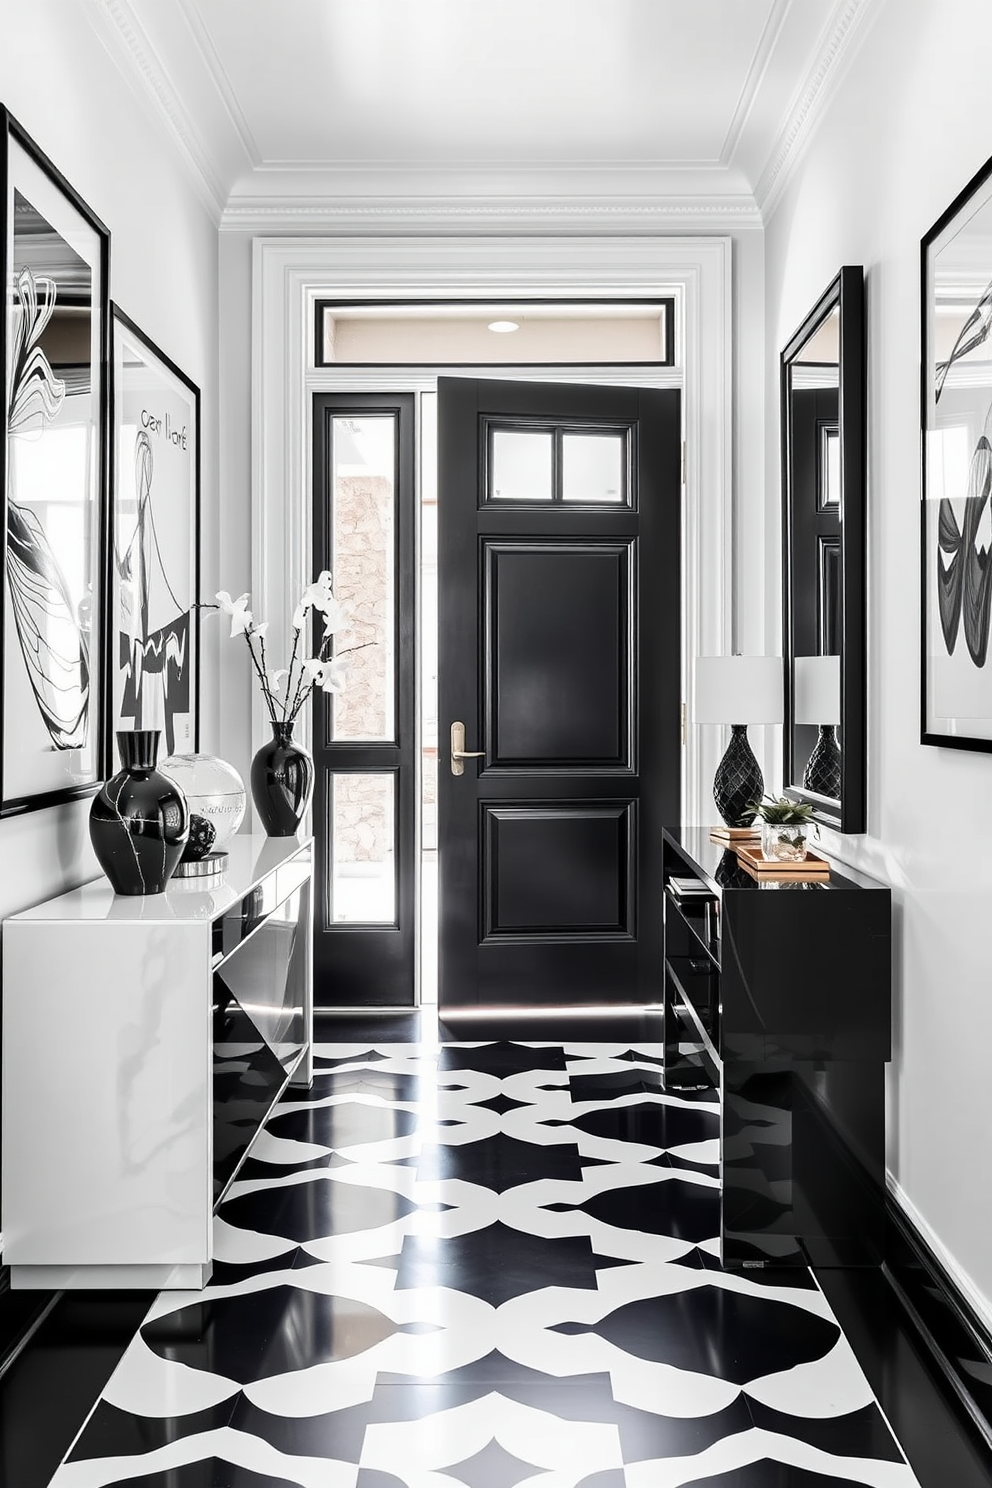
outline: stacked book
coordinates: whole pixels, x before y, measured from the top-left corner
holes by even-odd
[[[669,887],[678,898],[700,897],[713,898],[713,892],[707,885],[697,878],[670,876],[667,881]]]
[[[747,827],[736,827],[718,826],[710,829],[710,840],[732,845],[742,842],[752,842],[760,838],[760,828],[757,824]]]

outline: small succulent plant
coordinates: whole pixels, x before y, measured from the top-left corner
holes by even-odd
[[[798,825],[807,825],[813,817],[813,805],[793,801],[783,796],[778,798],[766,797],[762,801],[749,803],[747,807],[765,822],[773,824]]]

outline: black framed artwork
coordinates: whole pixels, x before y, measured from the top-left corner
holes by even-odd
[[[198,747],[199,609],[200,390],[117,306],[113,304],[113,462],[110,699],[112,730],[159,728],[163,733],[163,754],[194,753]]]
[[[992,663],[989,658],[992,563],[989,505],[992,483],[992,163],[990,159],[922,239],[922,367],[921,390],[922,446],[922,744],[992,752]]]
[[[0,814],[10,815],[89,795],[99,786],[104,764],[105,635],[102,621],[106,588],[108,459],[106,432],[107,412],[109,232],[16,121],[0,107],[0,209],[0,277],[6,289],[0,336],[5,377],[6,426],[2,447],[2,646],[0,650]]]

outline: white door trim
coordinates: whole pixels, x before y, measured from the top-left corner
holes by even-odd
[[[424,237],[265,237],[253,241],[252,346],[252,595],[256,608],[281,630],[310,574],[311,450],[310,423],[311,393],[316,390],[429,387],[434,376],[383,370],[317,368],[314,359],[314,320],[316,299],[479,300],[654,298],[676,296],[676,367],[610,372],[600,367],[555,369],[555,379],[683,387],[686,455],[683,503],[683,695],[686,699],[691,658],[729,651],[732,612],[732,308],[731,241],[730,237]],[[711,817],[710,786],[718,760],[718,740],[700,737],[684,757],[683,818],[702,823]],[[257,697],[253,717],[253,750],[269,735]],[[483,374],[540,378],[541,369],[506,367]],[[461,367],[449,370],[471,376],[476,369]]]

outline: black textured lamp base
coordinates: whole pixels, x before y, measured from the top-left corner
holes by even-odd
[[[713,790],[715,803],[726,825],[732,827],[746,827],[754,821],[756,814],[751,803],[761,800],[764,788],[762,772],[748,742],[746,725],[732,725],[731,739],[715,774]]]
[[[803,779],[803,785],[806,790],[839,801],[841,794],[841,751],[835,735],[835,725],[819,725],[819,736],[807,764]]]

